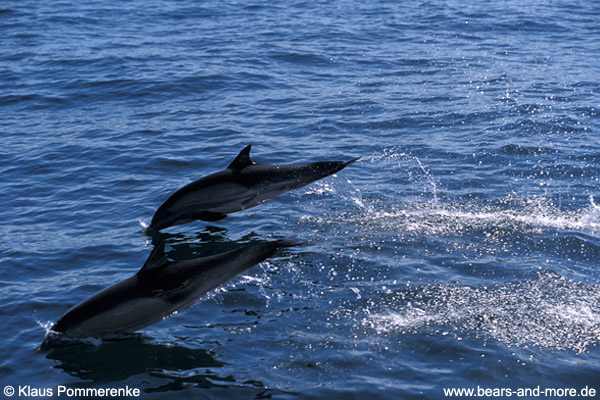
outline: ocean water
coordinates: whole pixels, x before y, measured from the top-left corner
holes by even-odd
[[[0,4],[0,312],[2,322],[0,372],[2,386],[94,388],[135,386],[148,399],[227,398],[444,399],[444,388],[592,387],[600,391],[600,46],[600,5],[591,1],[341,1],[282,2],[214,1],[42,2],[6,0]],[[67,309],[101,289],[130,276],[140,268],[153,246],[140,231],[171,192],[191,181],[226,167],[246,144],[252,144],[254,161],[271,164],[363,158],[337,175],[214,223],[196,222],[164,231],[171,259],[195,258],[256,241],[295,235],[307,244],[286,251],[251,269],[188,310],[142,330],[139,336],[122,341],[88,341],[48,350],[39,349],[48,329]]]

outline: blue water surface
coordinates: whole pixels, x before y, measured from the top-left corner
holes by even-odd
[[[47,2],[4,0],[0,5],[0,240],[1,385],[41,387],[137,387],[146,399],[228,398],[439,399],[448,387],[594,387],[600,392],[600,179],[600,5],[593,1],[278,1],[131,1]],[[222,169],[249,143],[255,161],[270,164],[363,158],[332,177],[215,223],[198,222],[171,228],[164,233],[171,259],[195,258],[258,241],[296,235],[308,243],[263,262],[191,308],[141,331],[141,336],[122,341],[89,341],[48,350],[39,349],[49,327],[71,306],[138,271],[153,246],[140,231],[171,192],[193,180]]]

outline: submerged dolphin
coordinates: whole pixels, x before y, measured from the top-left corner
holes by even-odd
[[[158,208],[147,231],[159,231],[168,227],[187,223],[195,220],[216,221],[225,218],[228,214],[253,207],[293,189],[300,188],[339,171],[359,159],[358,158],[345,162],[318,162],[290,165],[263,165],[252,162],[250,158],[251,145],[243,149],[227,169],[212,174],[195,181],[183,187],[175,192]]]
[[[199,259],[172,262],[167,259],[164,252],[165,241],[154,248],[141,270],[133,276],[103,290],[66,312],[51,329],[55,332],[68,337],[104,337],[130,333],[162,320],[192,305],[205,295],[249,268],[271,256],[279,249],[300,244],[295,238],[287,238],[281,240],[247,245],[235,250]]]

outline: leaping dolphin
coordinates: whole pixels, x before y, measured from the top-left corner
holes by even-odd
[[[224,218],[229,214],[256,206],[289,191],[300,188],[339,171],[360,158],[356,158],[346,162],[335,161],[331,162],[318,162],[290,165],[263,165],[252,162],[250,158],[251,144],[244,148],[230,165],[226,169],[201,178],[183,187],[175,192],[158,208],[147,231],[159,231],[168,227],[187,223],[195,220],[216,221]]]
[[[169,261],[164,253],[165,241],[156,246],[143,266],[134,276],[103,290],[69,310],[52,326],[52,331],[67,337],[105,337],[130,333],[162,320],[192,305],[205,295],[249,268],[273,255],[278,249],[298,245],[299,241],[293,238],[280,239],[282,240],[247,245],[232,251],[194,260]]]

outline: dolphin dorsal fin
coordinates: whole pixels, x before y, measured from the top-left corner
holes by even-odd
[[[163,240],[162,242],[155,246],[144,265],[137,274],[145,274],[151,271],[159,271],[169,263],[164,251],[165,247],[166,241]]]
[[[253,165],[255,163],[251,161],[250,156],[251,145],[248,145],[242,150],[234,160],[227,168],[240,170],[249,165]]]

